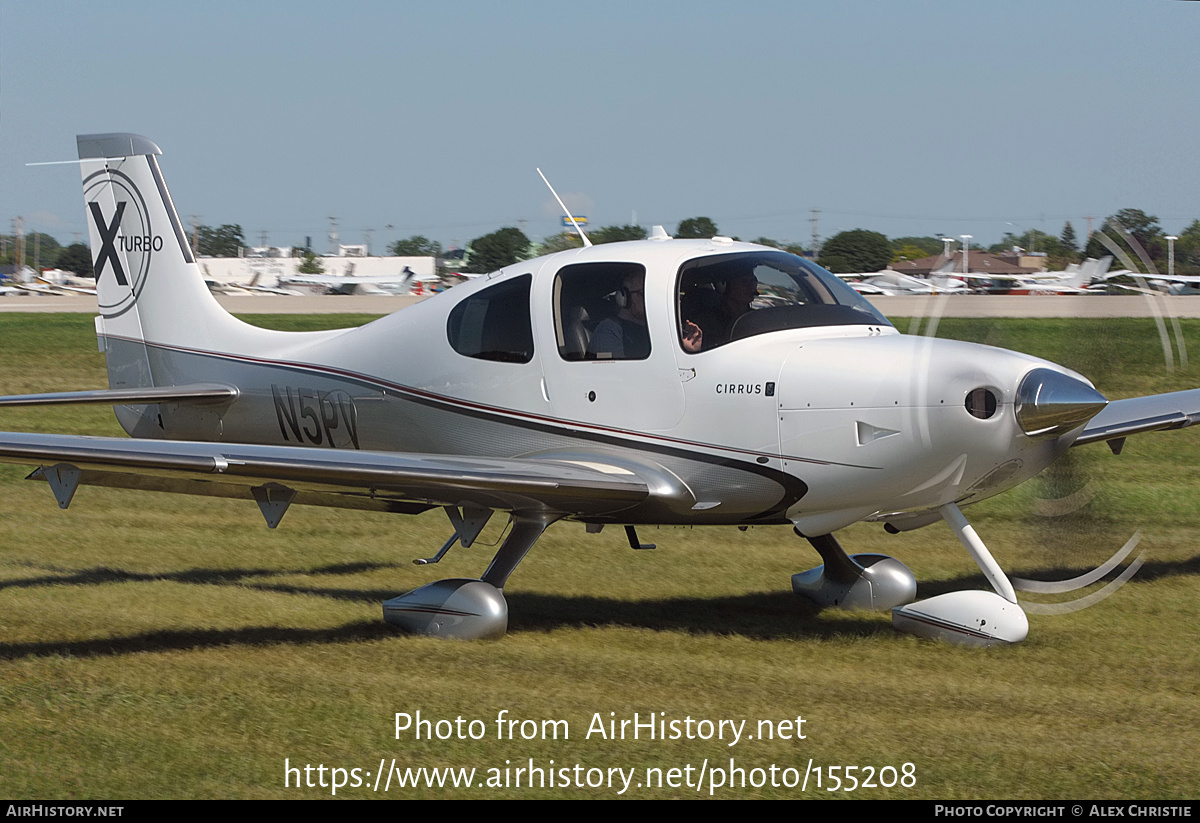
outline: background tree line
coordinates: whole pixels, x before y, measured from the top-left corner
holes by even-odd
[[[1071,222],[1066,222],[1058,235],[1032,229],[1017,233],[1007,232],[998,243],[979,249],[993,253],[1009,252],[1013,247],[1045,254],[1048,269],[1058,270],[1089,257],[1099,258],[1118,249],[1142,268],[1147,259],[1159,273],[1167,273],[1169,244],[1156,216],[1128,207],[1106,218],[1091,238],[1081,238]],[[942,254],[944,243],[936,236],[909,236],[893,238],[863,228],[836,233],[821,245],[817,262],[836,273],[876,271],[897,262]],[[516,227],[506,227],[474,239],[468,245],[462,270],[478,274],[493,271],[536,256],[583,246],[575,230],[562,231],[535,244]],[[86,243],[61,246],[55,238],[39,231],[24,235],[24,263],[32,267],[36,263],[43,268],[61,268],[83,276],[92,276],[92,256]],[[235,257],[246,244],[243,229],[237,224],[196,227],[191,238],[196,244],[198,256]],[[1176,274],[1200,275],[1200,220],[1194,220],[1179,235],[1174,244]],[[428,256],[442,259],[447,253],[440,243],[419,234],[390,244],[387,251],[396,256]],[[597,244],[645,239],[648,231],[637,225],[611,225],[588,231],[590,242]],[[680,221],[673,236],[681,238],[706,238],[720,235],[717,225],[710,217],[698,216]],[[16,263],[16,238],[0,234],[0,265]],[[798,254],[808,253],[802,245],[759,236],[750,241]],[[296,247],[313,258],[308,267],[318,265],[310,249]],[[1119,259],[1113,268],[1126,266]]]
[[[1015,248],[1046,255],[1046,268],[1059,271],[1088,257],[1098,258],[1112,253],[1108,245],[1115,245],[1141,266],[1144,255],[1160,274],[1168,271],[1168,241],[1156,217],[1135,209],[1123,209],[1105,219],[1091,238],[1081,238],[1071,222],[1066,222],[1058,235],[1031,229],[1019,233],[1007,232],[998,243],[976,249],[999,255]],[[942,254],[946,246],[940,236],[906,236],[893,238],[865,229],[855,229],[834,234],[821,245],[817,263],[837,273],[878,271],[894,263]],[[512,226],[470,241],[465,271],[484,273],[536,256],[581,247],[582,242],[575,231],[562,231],[536,244]],[[1175,273],[1200,275],[1200,220],[1194,220],[1175,240]],[[643,239],[648,235],[640,226],[608,226],[587,232],[593,244]],[[682,220],[673,236],[701,238],[720,235],[715,221],[703,216]],[[802,255],[808,253],[801,244],[776,241],[765,236],[750,241]],[[1113,268],[1125,266],[1119,259]],[[960,245],[956,238],[952,250]]]
[[[63,269],[83,277],[93,277],[92,255],[88,244],[80,242],[63,247],[50,235],[38,232],[30,232],[22,238],[24,247],[23,264],[32,267]],[[218,257],[235,257],[239,255],[239,250],[246,245],[241,226],[228,224],[217,227],[198,226],[190,239],[198,243],[197,253],[201,256]],[[0,235],[0,265],[12,265],[17,263],[17,238],[11,235]]]
[[[1125,268],[1130,260],[1138,270],[1145,270],[1147,259],[1158,273],[1167,273],[1170,245],[1157,217],[1128,207],[1104,219],[1090,238],[1081,238],[1071,222],[1066,222],[1058,235],[1031,229],[1019,233],[1007,232],[999,242],[990,246],[973,248],[995,254],[1010,252],[1013,248],[1046,255],[1046,268],[1059,271],[1074,263],[1111,254],[1117,257],[1112,268]],[[943,241],[937,237],[903,237],[891,239],[877,232],[856,229],[835,234],[822,245],[818,262],[836,273],[877,271],[892,263],[938,255],[944,251]],[[1193,220],[1177,237],[1174,244],[1176,274],[1200,276],[1200,220]],[[951,249],[957,249],[960,244],[956,237]]]

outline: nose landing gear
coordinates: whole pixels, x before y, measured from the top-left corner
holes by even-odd
[[[956,505],[950,502],[938,510],[984,573],[994,591],[964,591],[952,592],[915,602],[916,582],[910,570],[899,561],[883,554],[860,554],[849,557],[831,534],[808,539],[825,561],[825,565],[792,576],[793,591],[821,605],[852,609],[892,610],[893,626],[898,630],[962,645],[981,646],[1021,642],[1028,635],[1028,620],[1017,600],[1013,586]]]

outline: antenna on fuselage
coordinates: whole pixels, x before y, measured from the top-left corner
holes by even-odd
[[[589,247],[593,245],[580,226],[577,222],[573,214],[567,208],[546,177],[538,167],[536,170],[543,180],[581,238],[585,247]]]

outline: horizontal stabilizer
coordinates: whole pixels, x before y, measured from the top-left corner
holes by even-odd
[[[1079,445],[1122,438],[1134,434],[1183,428],[1200,421],[1200,388],[1185,391],[1110,401],[1107,406],[1090,420],[1073,445]]]
[[[0,396],[0,406],[27,406],[73,404],[97,404],[114,405],[145,404],[172,402],[195,402],[200,403],[232,400],[238,396],[238,388],[221,384],[191,384],[179,386],[97,390],[4,396]]]

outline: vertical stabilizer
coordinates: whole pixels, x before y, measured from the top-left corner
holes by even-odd
[[[157,163],[158,147],[145,137],[129,134],[81,135],[77,139],[100,312],[105,334],[129,340],[177,343],[201,333],[208,322],[228,316],[207,291]]]
[[[220,342],[236,345],[244,325],[227,313],[213,298],[203,280],[157,163],[158,147],[147,138],[131,134],[99,134],[77,136],[86,213],[96,281],[99,315],[97,330],[107,363],[111,389],[171,385],[181,378],[165,365],[165,351],[172,347],[211,349]],[[122,425],[132,434],[147,434],[146,425],[161,426],[156,406],[129,406],[116,410]]]

